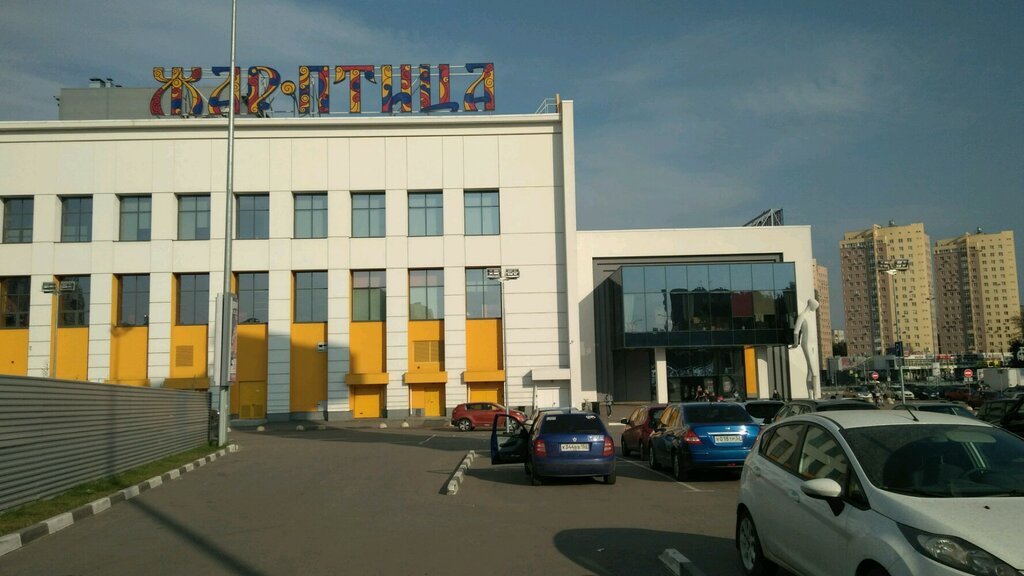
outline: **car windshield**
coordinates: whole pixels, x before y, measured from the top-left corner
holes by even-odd
[[[871,483],[881,489],[907,495],[929,497],[961,497],[1024,496],[1024,440],[1001,429],[968,425],[938,424],[880,426],[848,429],[842,432]]]
[[[581,413],[565,413],[561,414],[551,414],[543,415],[540,431],[541,434],[606,434],[604,427],[599,418],[595,414]]]
[[[748,413],[755,418],[765,418],[773,416],[782,408],[783,404],[781,403],[749,403],[744,406]]]
[[[878,409],[877,406],[868,403],[860,402],[850,402],[848,403],[822,404],[817,407],[817,411],[829,411],[852,410],[867,410]]]
[[[683,418],[685,422],[692,424],[725,423],[733,423],[737,422],[748,423],[753,422],[750,415],[742,406],[734,404],[703,403],[684,406],[683,411]]]

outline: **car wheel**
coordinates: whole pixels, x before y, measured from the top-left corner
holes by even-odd
[[[683,456],[681,452],[677,452],[672,459],[673,471],[673,475],[677,481],[686,481],[689,477],[689,471],[684,462],[683,461]]]
[[[630,450],[628,448],[624,437],[620,437],[620,442],[622,457],[624,458],[628,458],[630,454]]]
[[[535,486],[539,486],[543,484],[543,478],[534,471],[531,471],[531,484]]]
[[[890,576],[888,572],[883,568],[877,566],[872,568],[865,572],[863,576]]]
[[[658,470],[660,467],[657,461],[653,447],[649,445],[647,450],[648,454],[648,461],[649,467],[653,470]]]
[[[737,546],[739,550],[741,563],[744,573],[748,576],[769,576],[775,574],[778,567],[764,556],[758,534],[752,518],[745,510],[740,513],[736,534]]]
[[[458,429],[461,431],[469,431],[473,429],[472,422],[467,418],[461,418],[457,423]]]
[[[603,477],[603,480],[606,485],[612,485],[616,483],[617,477],[616,473],[612,471],[612,473]]]

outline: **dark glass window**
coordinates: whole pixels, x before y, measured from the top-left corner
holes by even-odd
[[[32,243],[33,212],[34,198],[28,198],[7,198],[3,200],[4,213],[3,220],[3,243]]]
[[[178,196],[178,240],[208,240],[210,236],[210,195],[205,195]]]
[[[236,238],[241,239],[269,239],[269,194],[252,194],[250,195],[240,195],[236,197],[237,213]]]
[[[312,271],[310,272],[294,272],[294,279],[295,287],[294,322],[299,323],[327,322],[327,294],[328,288],[327,273],[323,271]]]
[[[151,196],[124,196],[120,198],[120,233],[119,240],[124,241],[149,241],[151,237]]]
[[[409,320],[431,320],[444,318],[444,274],[442,269],[431,269],[427,270],[409,270],[409,299],[410,303]]]
[[[65,276],[57,279],[58,285],[62,282],[73,282],[73,290],[61,293],[58,298],[58,327],[89,327],[90,290],[90,276]]]
[[[439,192],[432,193],[408,193],[408,216],[409,236],[438,236],[443,235],[443,195]]]
[[[385,221],[386,198],[384,193],[352,193],[352,237],[384,237],[386,229]]]
[[[62,210],[61,237],[61,242],[90,242],[92,225],[92,197],[67,197],[61,199]]]
[[[294,195],[294,238],[325,238],[327,234],[327,222],[328,216],[327,193],[305,193]]]
[[[149,275],[123,275],[119,277],[120,293],[120,299],[118,309],[117,320],[117,326],[148,326],[148,317],[150,297],[150,280]]]
[[[352,271],[352,321],[384,321],[386,317],[386,276],[384,271]]]
[[[488,278],[486,268],[472,268],[466,270],[466,285],[467,319],[474,319],[501,318],[502,313],[501,306],[501,284],[498,280]]]
[[[177,325],[207,325],[209,320],[209,274],[179,274],[178,279],[177,310]]]
[[[239,322],[243,324],[268,324],[268,297],[269,293],[268,284],[268,273],[264,272],[237,273],[237,280],[239,307]]]
[[[500,233],[500,219],[499,196],[497,191],[485,191],[481,192],[466,192],[464,196],[465,235],[496,235]]]
[[[0,328],[27,328],[29,324],[31,281],[29,276],[0,278]]]

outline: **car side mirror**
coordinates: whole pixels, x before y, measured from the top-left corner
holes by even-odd
[[[804,481],[800,487],[802,492],[809,497],[826,501],[834,515],[838,516],[844,508],[844,504],[840,497],[842,493],[842,488],[839,483],[830,478],[818,478]]]
[[[629,422],[628,418],[622,418],[621,420],[620,418],[620,423],[623,424],[628,424]]]

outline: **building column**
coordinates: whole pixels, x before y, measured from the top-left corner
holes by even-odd
[[[666,349],[662,347],[654,349],[657,392],[656,402],[661,403],[668,403],[668,398],[667,364],[666,355]]]

